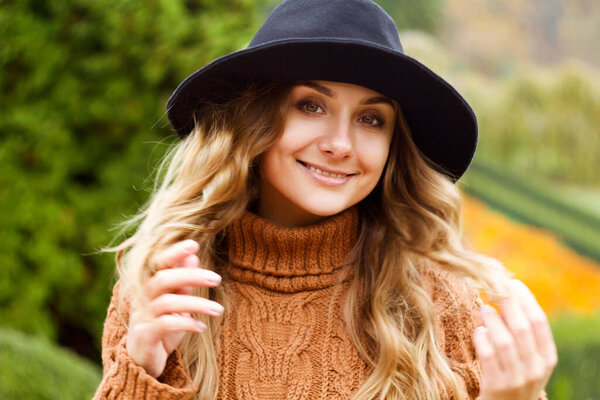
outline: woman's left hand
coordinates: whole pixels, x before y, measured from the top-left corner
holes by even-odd
[[[556,348],[548,321],[543,311],[525,284],[518,280],[511,280],[510,285],[511,298],[498,302],[502,315],[500,316],[492,306],[484,305],[480,310],[480,315],[484,325],[475,330],[473,338],[478,358],[481,364],[482,377],[479,400],[537,400],[548,381],[557,362]]]

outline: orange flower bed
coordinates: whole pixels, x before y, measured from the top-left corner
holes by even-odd
[[[529,287],[546,313],[550,316],[566,312],[581,314],[600,312],[600,263],[580,255],[561,242],[560,238],[549,231],[527,225],[511,220],[499,212],[490,209],[487,205],[463,193],[463,233],[467,242],[474,250],[497,258],[522,281]]]

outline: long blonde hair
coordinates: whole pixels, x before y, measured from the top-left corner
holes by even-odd
[[[361,225],[358,242],[350,258],[357,271],[347,296],[344,309],[347,326],[361,355],[371,367],[372,373],[355,395],[354,399],[439,399],[448,387],[453,398],[460,398],[459,388],[448,363],[437,342],[433,305],[419,278],[425,261],[467,279],[474,287],[485,290],[494,298],[502,296],[506,271],[497,260],[466,250],[461,242],[460,195],[455,185],[417,150],[400,109],[396,106],[398,118],[387,164],[377,188],[359,204]],[[195,127],[186,138],[171,147],[159,165],[153,193],[137,215],[123,222],[121,232],[136,226],[136,232],[117,246],[101,249],[106,252],[115,252],[122,297],[144,301],[142,285],[154,272],[153,257],[174,243],[186,239],[195,239],[200,245],[199,257],[202,267],[218,271],[226,260],[220,249],[226,226],[242,215],[250,203],[257,198],[257,164],[260,157],[277,139],[282,130],[292,82],[270,81],[249,84],[243,91],[230,93],[223,102],[198,104]],[[215,399],[218,386],[217,342],[221,320],[196,315],[210,327],[202,334],[186,335],[179,347],[187,371],[199,388],[197,399]],[[196,294],[227,304],[226,282],[218,289],[197,289]]]

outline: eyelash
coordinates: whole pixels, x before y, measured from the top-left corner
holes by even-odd
[[[322,108],[317,102],[309,100],[301,100],[296,104],[296,108],[303,112],[307,114],[314,114],[314,112],[307,111],[304,106],[311,105],[315,105],[322,109]],[[381,116],[377,114],[368,114],[363,116],[360,118],[369,117],[374,119],[379,122],[376,124],[366,124],[369,126],[381,129],[385,124],[385,119]]]

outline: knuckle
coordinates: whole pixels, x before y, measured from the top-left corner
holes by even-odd
[[[487,352],[483,354],[478,355],[481,362],[490,362],[494,360],[496,358],[494,353],[492,352]]]
[[[156,269],[160,270],[166,267],[170,264],[172,258],[178,254],[178,250],[175,244],[171,246],[157,252],[153,258],[152,256],[152,266]]]
[[[547,324],[547,322],[545,318],[540,316],[537,316],[532,319],[531,324],[534,328],[539,329],[545,328]]]
[[[508,340],[507,338],[503,338],[498,340],[497,345],[499,351],[508,353],[513,351],[514,347],[512,341]]]
[[[169,302],[171,295],[169,294],[165,294],[160,296],[159,296],[152,301],[149,306],[150,310],[155,316],[160,314],[165,311],[167,307],[170,302]]]
[[[161,304],[159,300],[151,302],[146,308],[147,312],[148,313],[152,316],[155,317],[160,314],[161,308]]]
[[[160,270],[161,265],[163,264],[163,260],[164,256],[162,251],[157,253],[156,253],[150,257],[149,262],[151,269],[155,271]]]
[[[165,279],[165,277],[167,270],[159,270],[153,275],[154,276],[150,279],[155,281],[153,282],[159,282]]]
[[[531,385],[535,384],[543,378],[545,374],[545,371],[543,371],[543,368],[536,368],[530,370],[525,377],[524,382],[524,384]]]
[[[553,352],[551,356],[549,358],[547,362],[547,366],[549,370],[551,370],[555,368],[557,366],[558,362],[558,358],[556,352]]]
[[[515,377],[515,379],[509,384],[508,389],[508,390],[513,391],[519,390],[521,388],[527,385],[528,383],[528,379],[521,374],[518,375],[520,376]]]
[[[157,291],[158,287],[158,281],[161,279],[155,275],[147,281],[146,282],[144,286],[144,290],[147,295],[151,295]]]
[[[169,321],[168,316],[163,315],[155,319],[154,323],[156,327],[160,329],[160,330],[164,330],[168,328],[169,326]]]
[[[518,323],[511,326],[511,331],[517,336],[525,336],[529,334],[530,330],[530,326],[522,323]]]

